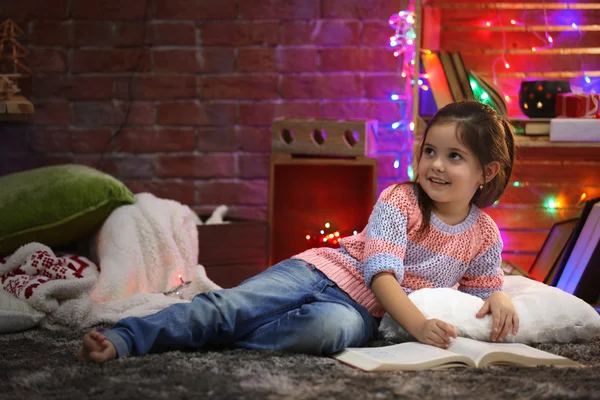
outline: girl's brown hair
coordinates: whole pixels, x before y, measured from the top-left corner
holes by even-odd
[[[419,162],[423,153],[423,144],[431,127],[440,124],[455,123],[459,141],[465,145],[477,158],[484,174],[484,184],[483,189],[477,191],[470,202],[480,208],[492,205],[503,193],[510,179],[514,162],[515,153],[514,134],[512,126],[507,119],[501,116],[491,107],[476,101],[460,101],[462,102],[451,103],[438,110],[424,132],[418,157]],[[422,188],[415,177],[413,184],[416,188],[419,206],[423,215],[422,229],[428,228],[433,207],[433,202]],[[496,176],[489,182],[485,182],[485,169],[486,165],[496,160],[500,165],[500,169]]]

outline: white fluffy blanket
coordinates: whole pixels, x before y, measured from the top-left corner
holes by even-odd
[[[190,208],[175,201],[158,198],[148,192],[136,195],[137,203],[120,207],[113,212],[105,222],[97,235],[94,247],[99,264],[99,268],[89,259],[71,255],[56,255],[47,247],[38,243],[31,243],[20,248],[0,266],[3,288],[47,315],[40,324],[49,328],[72,327],[86,327],[101,323],[111,323],[128,316],[144,316],[160,310],[171,304],[190,300],[198,293],[221,289],[207,277],[203,266],[197,264],[198,250],[197,225],[202,223]],[[189,283],[173,292],[183,282]],[[216,212],[223,213],[224,209],[220,208]]]

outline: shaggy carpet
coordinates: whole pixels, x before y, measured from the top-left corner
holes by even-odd
[[[495,399],[520,398],[550,398],[587,399],[600,398],[600,338],[585,343],[565,344],[543,344],[535,347],[568,357],[584,364],[586,368],[566,369],[547,367],[525,368],[500,366],[477,369],[459,369],[439,371],[368,373],[349,367],[330,358],[272,352],[264,352],[233,349],[172,352],[119,360],[100,365],[78,361],[75,357],[83,332],[59,332],[36,329],[20,333],[0,335],[0,398],[5,399],[149,399],[324,399],[469,398]],[[388,344],[384,342],[377,342],[372,345]]]

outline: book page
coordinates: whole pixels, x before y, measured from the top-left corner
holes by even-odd
[[[339,360],[366,370],[413,370],[428,369],[443,366],[447,364],[448,367],[467,366],[474,366],[473,362],[464,356],[442,349],[416,342],[411,342],[394,345],[381,347],[359,348],[349,348],[333,357]]]
[[[471,339],[460,337],[452,340],[449,349],[456,353],[463,354],[473,359],[478,367],[482,367],[491,364],[511,364],[525,366],[547,365],[568,366],[577,366],[579,364],[569,359],[528,346],[524,344],[516,343],[491,343],[478,341]]]

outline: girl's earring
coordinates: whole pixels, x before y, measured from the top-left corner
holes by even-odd
[[[483,185],[482,183],[479,187],[480,191],[481,190],[483,189]]]

